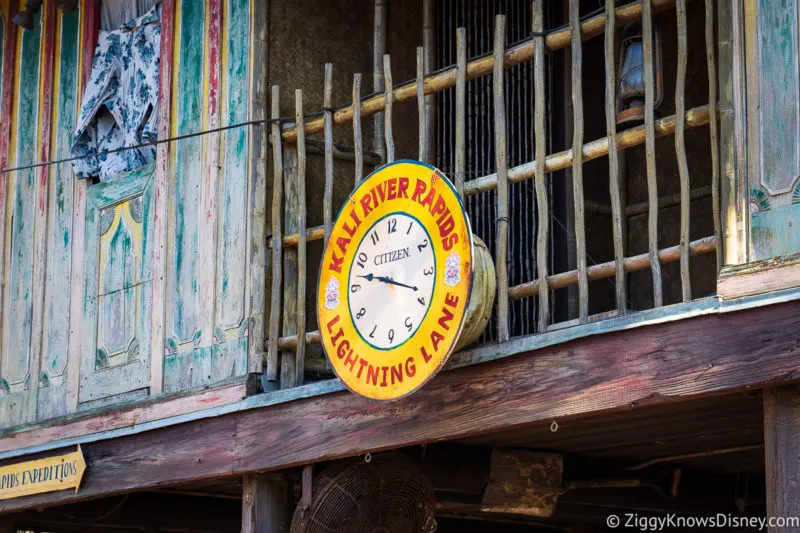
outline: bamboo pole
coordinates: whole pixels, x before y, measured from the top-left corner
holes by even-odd
[[[653,49],[653,37],[651,0],[642,0],[642,32],[644,63],[645,95],[645,152],[649,209],[648,218],[648,231],[649,251],[651,258],[650,264],[653,282],[654,307],[661,307],[663,302],[661,271],[658,259],[658,235],[657,231],[658,221],[658,209],[657,202],[658,196],[655,159],[654,104],[655,97],[653,63],[654,58]]]
[[[425,76],[425,96],[434,94],[455,86],[457,77],[456,66]],[[506,68],[531,60],[534,52],[532,39],[527,39],[505,51],[503,62]],[[494,55],[487,55],[467,62],[467,81],[493,72]],[[600,14],[582,21],[580,25],[582,39],[586,40],[604,33],[605,25],[605,14]],[[616,8],[616,25],[621,26],[639,20],[643,9],[638,1]],[[571,45],[571,32],[569,28],[549,32],[545,39],[547,50],[554,51]],[[361,102],[360,111],[364,118],[384,110],[384,96],[379,94],[370,97]],[[398,86],[394,91],[394,100],[399,103],[416,97],[416,84],[414,80]],[[334,124],[344,124],[352,120],[357,105],[351,104],[334,113]],[[324,130],[324,118],[317,118],[306,123],[305,132],[307,136]],[[654,11],[661,11],[674,5],[674,0],[652,0]],[[296,139],[296,127],[289,127],[282,132],[283,140],[290,143]]]
[[[297,168],[296,177],[298,234],[297,257],[298,272],[297,285],[296,329],[298,338],[304,339],[305,335],[306,280],[306,210],[307,212],[305,187],[306,175],[305,135],[302,126],[298,130],[297,143]],[[295,385],[302,385],[304,380],[305,342],[299,342],[296,349],[295,370]],[[296,120],[298,124],[303,124],[303,109],[302,90],[298,89],[295,92]]]
[[[719,239],[721,234],[720,205],[720,182],[718,133],[717,129],[718,125],[716,119],[717,111],[717,75],[714,51],[715,47],[714,34],[714,0],[705,0],[705,38],[709,94],[708,101],[709,113],[712,118],[709,122],[712,179],[711,183],[712,193],[712,207],[715,235]],[[724,263],[723,254],[723,246],[717,246],[717,271],[721,270]]]
[[[282,267],[282,246],[274,243],[281,243],[282,229],[281,221],[283,202],[283,193],[282,142],[279,123],[280,109],[279,86],[272,86],[271,116],[273,120],[271,126],[273,169],[272,227],[272,290],[271,294],[268,357],[267,358],[267,381],[277,381],[279,374],[279,354],[278,339],[280,335],[280,310]]]
[[[298,256],[299,248],[292,247],[284,250],[283,257],[283,288],[282,295],[283,299],[282,330],[284,335],[295,335],[297,331],[298,314],[300,305],[297,298],[298,294],[299,269]],[[298,237],[298,246],[301,240],[305,241],[305,235],[300,235],[298,223],[299,219],[298,212],[299,206],[297,177],[299,168],[297,145],[284,143],[283,151],[284,204],[285,208],[284,227],[287,233],[295,233]],[[296,387],[297,379],[296,367],[297,357],[296,351],[280,351],[280,389]]]
[[[685,128],[685,93],[687,58],[686,0],[676,0],[677,40],[677,66],[675,90],[676,115],[677,121],[674,139],[679,173],[681,204],[680,202],[680,244],[681,250],[680,267],[682,298],[684,302],[691,301],[691,282],[689,266],[690,216],[690,179],[686,152],[684,132]]]
[[[541,289],[539,293],[539,310],[538,331],[543,332],[547,331],[549,320],[548,255],[547,247],[549,236],[549,208],[547,196],[547,185],[545,175],[546,149],[546,133],[545,62],[545,37],[534,37],[534,122],[535,144],[535,186],[538,216],[537,225],[536,257],[538,282]],[[544,13],[543,0],[534,0],[532,30],[534,35],[540,34],[544,27]]]
[[[644,125],[617,133],[617,146],[618,150],[637,146],[645,143],[646,138]],[[607,136],[585,144],[582,149],[582,157],[584,162],[608,155],[609,142]],[[497,174],[489,174],[465,183],[465,192],[467,196],[494,189],[497,183]],[[545,172],[552,172],[565,169],[572,165],[572,150],[567,150],[547,156],[545,163]],[[509,182],[514,183],[535,177],[536,160],[509,169]],[[686,114],[686,125],[690,127],[697,127],[707,124],[709,119],[708,109],[705,105],[689,110]],[[675,125],[675,115],[655,121],[655,128],[656,137],[660,137],[674,133]]]
[[[561,289],[578,283],[578,270],[573,270],[566,272],[548,276],[547,281],[550,290]],[[531,282],[521,284],[510,288],[508,296],[511,301],[517,300],[539,294],[540,288],[539,279]],[[616,261],[610,261],[605,263],[589,266],[587,272],[590,281],[613,277],[616,271]],[[625,273],[644,270],[650,267],[650,253],[645,253],[623,259],[623,264]],[[691,242],[690,251],[693,256],[715,252],[718,240],[714,235]],[[660,262],[665,264],[680,261],[680,246],[675,246],[658,251]],[[281,351],[296,348],[298,336],[294,335],[280,337],[279,344]],[[307,344],[319,344],[321,340],[320,332],[316,330],[305,334]]]
[[[613,242],[615,261],[615,276],[616,308],[620,315],[625,315],[627,310],[626,293],[626,277],[623,264],[624,253],[621,194],[621,178],[618,153],[616,145],[616,102],[615,31],[615,17],[614,0],[606,0],[605,60],[606,78],[606,131],[609,142],[609,185],[611,202]]]
[[[569,7],[569,16],[570,26],[573,30],[571,42],[571,81],[573,116],[572,172],[573,194],[574,220],[577,268],[579,275],[579,322],[584,323],[588,321],[588,287],[586,251],[585,222],[582,151],[584,131],[584,121],[582,87],[582,48],[580,34],[577,30],[580,25],[580,9],[579,0],[570,0]]]
[[[465,202],[464,189],[464,179],[466,167],[465,163],[466,153],[466,63],[467,56],[466,45],[466,28],[461,27],[457,29],[456,40],[457,55],[456,68],[457,75],[456,80],[456,105],[455,128],[455,160],[454,165],[455,177],[455,186],[461,200]]]
[[[550,290],[560,289],[577,283],[579,278],[578,270],[573,270],[568,272],[557,274],[549,277],[549,286]],[[614,276],[616,271],[615,260],[588,267],[587,274],[590,281]],[[632,272],[646,269],[650,267],[652,259],[649,252],[626,258],[624,262],[624,272]],[[516,300],[538,294],[539,290],[538,280],[513,287],[509,290],[509,300]],[[696,255],[713,252],[716,246],[717,240],[713,235],[690,243],[690,251],[692,255]],[[680,261],[680,246],[674,246],[658,251],[657,255],[660,262],[667,263]]]
[[[424,94],[424,49],[421,47],[417,47],[416,64],[416,78],[417,96],[418,118],[418,137],[419,141],[418,148],[418,160],[425,162],[429,158],[426,152],[428,145],[425,107]]]
[[[332,119],[332,71],[333,65],[326,62],[324,74],[324,90],[323,103],[325,123],[324,136],[325,184],[323,202],[323,214],[324,236],[326,242],[332,228],[332,203],[334,164],[333,128]]]
[[[363,145],[361,129],[361,108],[360,103],[361,81],[361,74],[357,72],[354,76],[352,95],[353,106],[352,120],[354,141],[355,163],[355,185],[357,186],[363,178]],[[313,132],[306,130],[307,134]]]
[[[497,337],[499,342],[503,342],[509,339],[508,312],[508,282],[507,259],[509,215],[506,133],[506,121],[504,96],[504,71],[502,63],[505,46],[506,31],[504,15],[497,15],[495,19],[494,38],[494,54],[495,58],[493,80],[494,130],[495,158],[498,179],[497,184],[496,206],[497,216],[496,224],[497,228],[496,257],[495,261],[497,281]]]
[[[470,181],[465,183],[465,197],[496,189],[497,185],[497,174],[493,173]],[[629,148],[643,144],[645,140],[644,125],[617,134],[617,146],[618,150]],[[584,145],[582,151],[584,162],[607,156],[609,147],[609,142],[607,136],[590,142]],[[550,155],[545,158],[544,172],[550,173],[570,167],[572,163],[572,154],[571,149]],[[517,183],[535,177],[535,172],[537,161],[533,161],[508,169],[508,183]],[[709,120],[708,106],[700,106],[686,111],[686,127],[694,128],[707,124]],[[655,133],[657,138],[674,133],[676,120],[674,115],[655,121]],[[324,226],[318,226],[308,230],[308,241],[318,240],[324,238]],[[297,245],[297,234],[288,234],[283,237],[283,247]]]
[[[384,91],[383,72],[383,56],[386,50],[388,8],[388,4],[387,0],[374,0],[373,48],[373,93],[380,93]],[[384,140],[383,135],[384,128],[383,121],[383,117],[380,113],[376,113],[373,117],[373,135],[372,150],[378,154],[382,160],[384,156],[383,149]]]
[[[392,124],[393,90],[390,55],[386,54],[383,59],[384,65],[385,106],[384,119],[384,132],[386,151],[386,162],[390,163],[395,160],[394,139],[393,141]]]

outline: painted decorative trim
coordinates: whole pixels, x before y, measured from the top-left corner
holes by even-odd
[[[792,204],[800,204],[800,179],[798,179],[798,181],[794,189],[792,197]]]
[[[750,188],[750,197],[751,213],[754,213],[763,211],[767,211],[771,209],[769,197],[768,193],[762,189],[757,187]]]

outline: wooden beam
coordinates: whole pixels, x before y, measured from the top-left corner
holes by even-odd
[[[288,533],[291,513],[290,485],[285,477],[275,474],[244,475],[242,507],[242,533]]]
[[[139,490],[173,486],[197,480],[275,470],[316,462],[434,441],[449,440],[510,429],[537,422],[559,420],[601,412],[626,410],[640,405],[682,401],[708,395],[800,381],[796,358],[800,320],[800,300],[785,303],[659,324],[585,338],[441,373],[416,394],[396,402],[377,403],[344,391],[242,411],[115,439],[83,445],[88,473],[78,494],[65,491],[0,501],[1,513]],[[20,459],[1,461],[0,466]]]
[[[800,442],[800,388],[795,386],[764,390],[764,429],[767,517],[800,517]],[[788,526],[782,527],[768,527],[770,533],[787,533],[797,528]]]

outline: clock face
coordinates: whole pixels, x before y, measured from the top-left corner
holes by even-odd
[[[383,350],[398,347],[414,335],[428,312],[435,282],[436,261],[429,233],[419,220],[400,212],[394,212],[378,220],[368,229],[355,252],[355,260],[351,265],[348,285],[350,293],[348,300],[350,314],[356,329],[363,340],[375,348]]]
[[[458,339],[469,300],[472,278],[472,239],[468,221],[459,198],[449,181],[431,166],[415,161],[399,161],[380,168],[360,183],[340,211],[328,237],[320,268],[317,309],[322,344],[334,371],[352,391],[372,399],[391,400],[410,394],[421,386],[443,366]]]

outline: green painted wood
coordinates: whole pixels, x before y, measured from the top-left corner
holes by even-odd
[[[57,166],[51,174],[49,197],[48,241],[42,360],[40,370],[41,389],[39,395],[37,419],[45,419],[66,414],[66,377],[69,342],[69,313],[72,240],[71,236],[74,182],[71,162]],[[60,52],[55,62],[58,75],[58,85],[54,100],[55,109],[53,157],[59,159],[69,156],[77,113],[80,12],[76,10],[61,15]]]
[[[126,175],[119,176],[115,181],[93,185],[89,190],[87,202],[84,271],[85,279],[82,313],[81,372],[79,399],[81,404],[121,395],[148,387],[150,379],[150,321],[152,305],[152,243],[152,204],[153,180],[155,165],[151,164]],[[108,242],[105,254],[102,242]]]
[[[216,325],[227,331],[233,329],[237,330],[246,316],[246,258],[247,210],[241,207],[248,204],[247,128],[237,128],[224,133],[223,141],[224,157],[221,195],[219,205],[219,246],[217,272],[217,308]],[[227,24],[227,41],[228,57],[224,79],[226,83],[222,91],[225,100],[222,126],[244,122],[247,118],[249,83],[248,70],[249,16],[250,0],[233,0],[226,3],[227,10],[224,19]]]
[[[751,230],[752,244],[752,251],[756,258],[767,258],[797,253],[800,249],[800,204],[795,204],[790,206],[771,210],[753,213]]]
[[[800,172],[800,102],[797,95],[800,90],[800,55],[798,51],[798,9],[797,0],[758,0],[758,12],[760,88],[759,92],[760,104],[759,108],[761,127],[761,183],[771,195],[775,195],[788,192]]]
[[[199,137],[173,142],[175,153],[175,172],[172,181],[172,191],[174,210],[171,215],[171,228],[166,309],[169,317],[167,335],[172,337],[176,345],[184,345],[182,349],[193,349],[195,340],[199,340],[201,321],[196,254],[199,246],[199,224],[201,207],[202,141]],[[177,130],[178,135],[201,131],[203,110],[202,101],[204,42],[203,36],[205,3],[192,0],[180,0],[180,21],[179,58],[176,66],[177,74]]]
[[[9,398],[15,393],[25,395],[36,394],[38,380],[34,369],[30,369],[32,316],[33,244],[33,223],[35,201],[35,170],[17,171],[13,177],[13,186],[8,199],[12,217],[10,248],[10,270],[8,274],[8,316],[13,318],[4,322],[5,351],[0,359],[1,377],[11,394],[0,399],[0,425],[15,425],[31,421],[35,418],[35,401],[31,402],[28,398]],[[37,139],[39,83],[41,32],[41,9],[38,16],[34,17],[34,28],[22,32],[20,71],[18,76],[20,89],[17,94],[15,103],[18,120],[12,127],[17,131],[15,165],[33,164],[37,158],[38,143]]]

